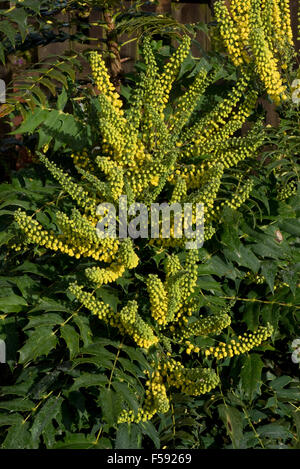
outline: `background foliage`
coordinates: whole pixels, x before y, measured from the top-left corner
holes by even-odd
[[[260,153],[260,159],[244,166],[243,171],[251,172],[256,184],[250,198],[238,212],[227,208],[223,215],[223,222],[216,234],[200,251],[201,258],[197,291],[203,302],[216,309],[233,299],[232,327],[242,331],[245,325],[253,331],[260,322],[270,322],[275,329],[272,341],[246,356],[226,359],[219,367],[223,385],[202,397],[192,398],[179,393],[173,394],[170,413],[157,415],[151,422],[116,425],[123,400],[133,408],[138,408],[144,393],[144,369],[149,366],[144,352],[111,336],[99,325],[99,321],[74,304],[70,295],[66,293],[67,285],[89,265],[87,261],[79,266],[67,257],[43,253],[37,246],[18,255],[8,252],[6,246],[13,234],[10,229],[14,210],[19,207],[36,213],[36,219],[50,230],[54,225],[52,208],[63,196],[60,188],[41,165],[34,163],[27,168],[12,174],[11,182],[0,186],[1,265],[0,280],[0,338],[6,339],[8,363],[0,366],[0,441],[3,448],[157,448],[166,446],[173,448],[299,448],[299,365],[291,362],[291,341],[299,336],[299,201],[299,108],[290,102],[278,108],[281,123],[278,129],[266,129],[265,141]],[[53,158],[63,162],[66,170],[71,168],[66,157],[73,151],[83,149],[87,143],[93,144],[93,115],[89,116],[83,130],[77,119],[86,120],[77,98],[82,95],[91,96],[87,87],[78,90],[73,65],[53,66],[53,72],[38,70],[43,85],[56,91],[44,101],[43,92],[32,89],[28,104],[18,105],[17,113],[23,108],[24,123],[16,130],[29,138],[32,153],[46,144],[50,145]],[[235,68],[221,55],[213,53],[204,57],[211,67],[222,68],[219,83],[205,99],[204,105],[208,110],[213,102],[218,100],[236,79]],[[197,62],[190,57],[183,64],[174,89],[174,95],[196,74]],[[100,297],[115,309],[119,302],[117,291],[111,287],[102,287]],[[131,73],[124,78],[121,93],[126,103],[130,98],[137,74]],[[172,46],[157,40],[156,55],[161,64],[170,54]],[[162,269],[164,255],[158,249],[151,252],[145,270],[153,264]],[[118,284],[125,294],[134,287],[135,278],[126,275]],[[232,174],[223,195],[227,198],[237,174]],[[183,360],[190,364],[195,360],[182,352]],[[136,71],[143,70],[143,62],[137,62]],[[29,86],[37,86],[35,78]],[[288,184],[291,191],[284,191]]]

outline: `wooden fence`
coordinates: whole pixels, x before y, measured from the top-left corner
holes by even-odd
[[[209,0],[205,1],[193,0],[187,1],[183,0],[174,2],[170,0],[159,0],[161,4],[157,7],[149,5],[148,10],[157,8],[157,11],[170,14],[179,22],[183,24],[202,22],[208,24],[212,19],[212,6],[215,0]],[[73,44],[69,41],[62,43],[54,43],[47,46],[38,48],[37,55],[37,59],[44,59],[52,54],[61,55],[67,50],[72,48],[77,51],[81,51],[92,46],[88,45]],[[136,58],[137,47],[134,41],[121,48],[121,58],[125,60],[123,67],[125,72],[131,71]],[[95,26],[96,22],[103,19],[101,11],[94,9],[88,19],[90,26],[89,34],[91,38],[96,38],[100,39],[104,37],[104,32],[101,27]],[[293,30],[296,49],[299,50],[300,43],[297,39],[298,33],[298,16],[299,0],[290,0],[291,13]],[[204,51],[210,50],[210,41],[206,34],[200,31],[196,38]],[[199,48],[193,46],[192,51],[195,56],[199,56],[201,53]],[[121,36],[120,41],[122,44],[129,39],[125,36]],[[96,41],[91,41],[96,46],[100,46],[100,42]],[[126,4],[131,5],[129,0]]]
[[[164,11],[169,13],[179,22],[184,24],[191,23],[199,23],[197,22],[208,23],[212,19],[210,6],[206,3],[196,3],[186,2],[182,3],[174,2],[169,2],[171,9],[165,7]],[[100,42],[94,40],[88,45],[73,44],[69,41],[62,43],[54,43],[47,46],[38,48],[38,59],[40,60],[44,59],[53,54],[62,55],[67,49],[74,49],[77,51],[82,51],[93,44],[96,46],[101,46]],[[125,60],[123,67],[125,72],[131,71],[136,58],[137,49],[136,42],[131,42],[121,48],[121,58]],[[102,28],[94,25],[96,22],[103,19],[101,11],[94,9],[88,19],[90,26],[89,34],[90,38],[97,38],[101,40],[104,36],[104,32]],[[201,46],[204,50],[208,50],[210,46],[208,37],[203,32],[199,31],[196,38],[200,42]],[[192,49],[193,54],[199,57],[199,50],[195,45]],[[127,35],[119,37],[120,43],[125,43],[128,39]]]

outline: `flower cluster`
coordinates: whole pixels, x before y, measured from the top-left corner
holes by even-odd
[[[208,392],[215,387],[216,387],[219,382],[219,378],[215,372],[208,368],[185,368],[181,363],[181,362],[171,359],[165,361],[158,366],[162,376],[166,378],[168,385],[174,387],[184,393],[193,396],[197,396]]]
[[[155,110],[160,113],[160,114],[163,119],[163,111],[167,104],[169,100],[169,96],[172,86],[172,84],[178,74],[182,63],[189,53],[190,49],[191,40],[189,36],[184,36],[184,37],[181,43],[174,54],[166,64],[162,73],[154,82],[152,92],[149,93],[149,101]],[[199,95],[199,85],[197,81],[195,86],[198,90]],[[191,94],[195,92],[193,88]]]
[[[121,109],[123,105],[122,101],[119,96],[110,80],[110,78],[104,61],[101,54],[94,51],[90,53],[90,60],[91,68],[94,80],[97,87],[100,93],[104,94],[119,115],[123,115],[123,110]]]
[[[231,339],[230,343],[225,343],[221,342],[215,347],[211,347],[205,350],[204,353],[206,357],[212,356],[218,360],[222,359],[250,351],[254,347],[258,346],[269,337],[273,334],[273,328],[268,322],[267,326],[259,326],[256,332],[251,333],[247,333],[242,336],[240,336],[236,339]]]
[[[256,71],[270,96],[275,102],[286,99],[286,87],[284,83],[283,73],[292,57],[293,39],[290,19],[289,0],[229,0],[216,0],[215,5],[215,12],[219,24],[220,34],[231,59],[237,67],[246,67],[250,62],[255,64]]]
[[[115,321],[113,317],[113,311],[110,306],[106,304],[102,301],[98,300],[90,293],[83,290],[83,286],[79,285],[76,283],[72,283],[69,287],[70,292],[87,308],[91,311],[92,314],[96,315],[100,319],[106,321],[104,322],[112,323],[112,325],[115,325]]]
[[[284,186],[279,186],[278,189],[277,195],[279,200],[283,201],[296,194],[297,190],[297,182],[293,180],[291,180]]]
[[[232,198],[232,199],[227,201],[227,205],[233,209],[236,209],[242,205],[249,197],[249,195],[253,187],[254,182],[252,179],[248,179],[244,184],[242,184],[238,187],[236,192]]]
[[[146,398],[143,407],[139,408],[136,415],[133,410],[123,410],[118,419],[118,423],[131,422],[138,423],[142,421],[146,421],[151,419],[155,413],[159,412],[162,413],[166,413],[169,409],[170,405],[165,385],[164,385],[162,376],[157,369],[156,371],[148,372],[149,379],[146,383]]]
[[[93,294],[83,290],[83,286],[76,283],[74,283],[69,286],[70,291],[76,298],[80,302],[95,315],[112,327],[117,327],[122,334],[127,334],[135,341],[138,346],[146,349],[158,342],[158,339],[151,326],[144,321],[138,313],[138,305],[136,301],[129,301],[126,306],[121,309],[118,313],[115,313],[110,306],[99,300],[97,300]]]
[[[135,253],[133,244],[131,239],[130,238],[126,238],[121,241],[121,242],[119,246],[118,254],[118,258],[119,262],[123,263],[123,265],[129,269],[131,269],[136,268],[139,262],[139,259],[136,253]]]
[[[87,278],[91,280],[99,288],[101,285],[113,282],[123,275],[125,270],[125,266],[121,264],[117,263],[112,263],[109,267],[105,268],[101,268],[97,267],[87,268],[85,271]]]
[[[193,396],[198,396],[206,393],[218,385],[220,379],[215,372],[208,368],[185,368],[180,362],[173,359],[164,359],[157,366],[154,372],[147,371],[149,378],[146,384],[146,397],[143,406],[136,411],[124,409],[119,416],[118,423],[133,422],[137,423],[151,419],[156,412],[165,413],[169,410],[170,404],[167,394],[167,389],[172,388],[180,390],[180,392]]]
[[[218,315],[211,315],[204,317],[200,315],[199,319],[187,325],[179,330],[178,333],[182,339],[187,338],[194,336],[196,337],[201,336],[207,335],[212,333],[217,334],[224,329],[230,325],[231,321],[230,316],[223,311],[218,313]]]
[[[130,301],[120,312],[121,326],[120,331],[131,336],[138,346],[146,349],[158,343],[158,338],[155,334],[152,327],[142,319],[142,318],[138,313],[138,305],[136,301]]]
[[[119,167],[116,162],[112,161],[108,158],[102,157],[97,157],[96,162],[100,170],[106,175],[109,182],[109,187],[106,192],[108,192],[111,196],[114,201],[117,201],[123,193],[124,183],[123,173],[122,168]]]
[[[40,155],[40,159],[44,164],[46,168],[50,171],[52,175],[59,183],[62,187],[70,196],[77,204],[80,207],[92,212],[96,212],[96,200],[90,197],[88,192],[84,190],[81,186],[74,182],[71,177],[58,167],[54,163],[49,161],[44,155]]]
[[[165,290],[164,286],[162,282],[157,275],[149,274],[147,281],[147,288],[150,300],[151,308],[151,313],[153,317],[159,325],[165,325],[167,322],[168,303],[167,294]]]
[[[35,218],[20,210],[15,212],[15,220],[22,234],[17,241],[27,246],[32,243],[77,258],[89,258],[82,284],[72,283],[69,288],[75,299],[109,328],[116,328],[120,335],[132,341],[147,354],[154,356],[156,364],[149,375],[144,405],[136,413],[125,409],[118,422],[148,420],[157,412],[167,412],[169,408],[168,391],[173,388],[194,396],[207,392],[218,384],[218,377],[211,368],[186,368],[171,358],[185,344],[187,352],[203,352],[207,356],[222,358],[250,350],[271,335],[271,327],[263,328],[236,341],[203,351],[197,344],[197,337],[219,333],[231,323],[229,308],[218,312],[202,311],[197,296],[199,252],[196,248],[183,252],[184,238],[177,240],[173,220],[170,239],[160,238],[146,242],[127,238],[101,237],[95,227],[107,214],[99,214],[97,208],[100,202],[107,201],[117,209],[120,196],[126,195],[128,202],[160,203],[169,197],[172,202],[204,204],[205,229],[204,238],[209,240],[220,221],[222,205],[219,201],[227,169],[236,166],[241,161],[255,156],[261,141],[260,120],[245,137],[235,135],[255,107],[257,93],[250,87],[251,75],[244,69],[238,72],[238,79],[231,91],[208,112],[199,116],[195,109],[206,88],[215,80],[215,73],[202,69],[181,96],[170,102],[171,89],[190,47],[190,38],[185,36],[171,59],[161,69],[156,62],[149,37],[144,41],[145,70],[131,95],[128,109],[123,109],[122,99],[113,87],[101,53],[90,53],[90,63],[97,91],[92,99],[97,115],[96,123],[99,133],[98,145],[72,156],[78,175],[77,181],[42,154],[40,159],[64,190],[63,204],[58,201],[53,220],[53,231],[46,230]],[[141,276],[139,271],[132,273],[139,283],[135,291],[123,289],[122,277],[128,275],[128,270],[141,267],[148,249],[157,248],[157,242],[166,255],[165,272],[157,274],[151,267]],[[232,199],[226,203],[236,210],[249,195],[252,186],[250,181],[234,186]],[[120,294],[118,307],[114,308],[100,297],[105,284],[112,283]],[[232,21],[236,22],[244,13],[251,24],[250,11],[239,2],[239,18],[236,11]],[[248,29],[241,26],[239,43],[248,40]],[[196,215],[194,208],[191,215],[194,224]]]
[[[19,228],[25,236],[23,243],[27,245],[31,243],[43,246],[48,249],[66,254],[77,259],[84,257],[90,257],[98,261],[102,260],[106,262],[110,262],[116,253],[118,245],[118,240],[107,238],[100,241],[96,236],[95,231],[86,219],[86,225],[91,231],[83,231],[81,226],[76,226],[74,221],[70,219],[64,214],[58,213],[58,221],[65,229],[64,234],[58,234],[53,231],[44,230],[42,225],[20,209],[15,212],[14,216]],[[15,245],[19,251],[20,246],[12,244],[12,249]],[[93,239],[94,235],[97,239],[97,243]]]

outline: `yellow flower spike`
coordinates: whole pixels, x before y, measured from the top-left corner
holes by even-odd
[[[163,325],[167,324],[168,301],[167,294],[163,285],[163,284],[157,275],[149,274],[147,281],[147,288],[149,296],[151,307],[151,313],[153,318],[157,321],[159,325]]]
[[[288,0],[229,0],[229,6],[226,0],[217,0],[214,5],[217,19],[219,23],[221,37],[233,62],[238,68],[253,61],[257,72],[267,91],[274,102],[279,104],[284,98],[285,85],[280,74],[280,61],[284,64],[291,60],[293,54],[292,50],[293,42],[290,18],[289,4]]]
[[[203,351],[205,356],[213,355],[217,360],[222,359],[228,356],[238,355],[246,352],[259,345],[269,337],[273,334],[273,328],[268,322],[267,326],[259,326],[256,332],[243,334],[243,336],[238,336],[239,342],[237,342],[233,339],[231,340],[231,344],[225,344],[221,347],[211,347]]]
[[[118,94],[114,89],[114,87],[110,80],[110,78],[104,61],[102,55],[94,51],[90,53],[89,58],[93,76],[96,85],[101,94],[102,92],[112,104],[118,113],[122,115],[124,113],[120,113],[120,108],[121,110],[123,104]]]
[[[113,282],[123,275],[125,270],[125,266],[121,264],[116,263],[112,263],[109,267],[105,268],[101,268],[97,267],[87,268],[85,271],[87,278],[97,285],[97,288],[104,284],[107,284]]]

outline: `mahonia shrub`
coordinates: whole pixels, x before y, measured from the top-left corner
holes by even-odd
[[[250,351],[271,336],[273,328],[269,323],[258,325],[255,331],[235,335],[232,329],[225,342],[217,336],[231,324],[231,303],[219,307],[206,301],[197,285],[202,250],[185,248],[186,238],[177,238],[172,219],[170,238],[136,239],[98,236],[96,226],[104,217],[96,210],[100,203],[109,202],[117,208],[121,196],[127,196],[128,203],[140,202],[149,207],[153,203],[169,202],[204,204],[204,232],[202,242],[211,239],[222,221],[224,209],[237,210],[249,196],[254,183],[250,171],[237,177],[236,172],[245,161],[254,161],[264,138],[259,118],[245,136],[238,136],[238,132],[256,107],[257,92],[252,85],[251,69],[242,68],[232,90],[207,113],[199,113],[198,105],[209,86],[214,83],[216,76],[208,67],[201,67],[190,86],[175,98],[171,97],[172,86],[190,49],[190,38],[185,36],[176,50],[160,71],[152,51],[150,38],[145,38],[143,49],[145,69],[130,97],[129,106],[124,108],[122,99],[112,86],[102,55],[95,51],[90,54],[90,63],[97,96],[82,102],[83,113],[91,114],[98,130],[92,145],[72,154],[74,167],[71,173],[50,158],[52,148],[45,144],[38,157],[62,189],[55,203],[46,204],[32,213],[21,208],[15,211],[9,247],[21,254],[32,248],[41,256],[66,257],[74,259],[73,279],[66,285],[68,298],[98,319],[102,337],[117,337],[121,340],[114,364],[115,369],[122,348],[132,344],[146,356],[144,371],[139,370],[139,379],[144,383],[145,397],[137,406],[130,397],[132,382],[129,394],[116,418],[117,424],[147,422],[155,415],[169,412],[172,393],[179,392],[188,396],[199,396],[215,388],[220,381],[216,366],[219,361]],[[72,349],[73,334],[66,323],[61,334]],[[111,377],[100,402],[104,407],[110,395]],[[197,366],[191,361],[180,358],[183,351],[196,357]],[[107,382],[104,372],[93,383]],[[118,301],[112,301],[108,291],[115,291]],[[43,222],[50,216],[51,228],[46,229]],[[132,279],[133,285],[128,286],[128,278]],[[111,420],[104,409],[104,417]],[[63,275],[63,270],[53,275]]]
[[[224,44],[229,55],[235,65],[242,68],[252,63],[269,96],[277,103],[287,98],[287,89],[285,72],[290,64],[294,55],[293,38],[290,17],[290,8],[288,0],[232,0],[228,1],[222,0],[217,0],[214,7],[219,26],[219,31]]]

